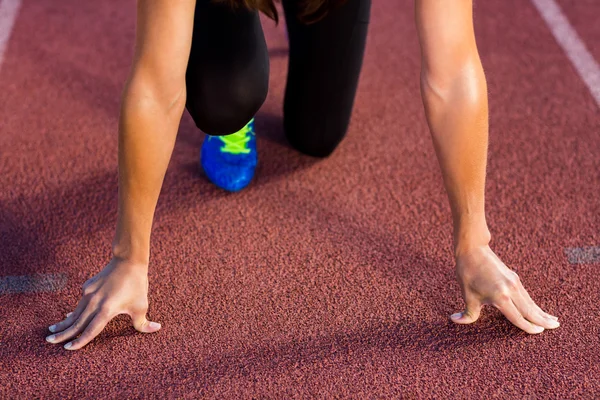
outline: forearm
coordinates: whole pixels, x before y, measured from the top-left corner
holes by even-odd
[[[113,252],[116,257],[143,264],[148,264],[152,222],[158,198],[174,145],[179,123],[185,102],[185,92],[176,95],[173,100],[166,99],[150,85],[139,82],[143,79],[133,78],[127,85],[124,93],[119,130],[119,206],[117,227],[113,245]]]
[[[472,0],[415,0],[415,15],[422,55],[421,89],[426,115],[453,214],[455,251],[457,255],[474,247],[489,244],[489,234],[485,220],[484,195],[488,138],[488,115],[487,92],[485,77],[478,53],[473,24]]]
[[[438,160],[440,165],[453,216],[455,250],[458,254],[470,248],[488,244],[490,239],[485,217],[485,182],[488,140],[488,110],[486,80],[476,51],[472,56],[465,58],[457,69],[455,74],[443,84],[439,85],[424,71],[422,75],[422,91],[426,114]]]

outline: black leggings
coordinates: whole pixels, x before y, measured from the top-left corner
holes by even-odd
[[[319,22],[307,25],[297,21],[299,0],[283,0],[289,39],[289,62],[284,104],[284,128],[286,136],[293,147],[306,154],[321,157],[328,156],[345,136],[350,119],[363,58],[370,11],[370,0],[350,0]],[[257,112],[264,102],[268,91],[269,69],[269,56],[258,13],[240,8],[233,10],[226,5],[215,4],[210,0],[197,0],[191,52],[186,76],[187,90],[187,108],[199,129],[211,135],[226,135],[240,130]]]

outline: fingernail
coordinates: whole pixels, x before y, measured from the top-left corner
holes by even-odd
[[[53,332],[53,334],[56,330],[56,325],[53,325],[48,328],[50,332]]]
[[[67,318],[73,314],[71,311],[70,313],[66,314],[66,316]]]
[[[70,349],[72,346],[72,342],[70,342],[64,345],[65,350],[66,349]]]
[[[51,335],[47,337],[46,336],[46,341],[50,342],[51,343],[56,339],[56,335]]]
[[[150,322],[149,325],[150,328],[156,329],[161,327],[162,326],[158,323],[154,322]]]
[[[537,326],[534,326],[534,333],[540,333],[544,331],[545,329],[543,327],[539,326],[535,325]]]
[[[458,313],[453,314],[449,317],[451,317],[451,319],[460,319],[462,317],[462,313],[460,312]]]
[[[560,323],[558,321],[554,320],[550,320],[549,323],[551,329],[556,328],[560,326]]]

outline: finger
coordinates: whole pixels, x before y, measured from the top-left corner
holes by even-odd
[[[64,345],[64,348],[68,350],[77,350],[85,346],[97,336],[100,334],[107,324],[107,323],[115,316],[105,312],[98,312],[95,316],[91,321],[80,337]]]
[[[74,323],[86,307],[88,303],[87,298],[83,297],[80,301],[74,311],[68,314],[64,320],[57,323],[53,325],[48,328],[50,332],[54,333],[63,331]]]
[[[530,334],[537,334],[543,332],[544,328],[540,326],[534,324],[528,321],[523,317],[514,304],[511,299],[509,299],[497,304],[495,302],[494,306],[498,308],[505,316],[509,321],[519,328],[526,332]]]
[[[92,307],[87,307],[78,319],[69,327],[63,331],[49,336],[45,340],[51,343],[58,343],[63,342],[76,336],[80,333],[86,328],[90,321],[95,315],[97,313],[97,309]]]
[[[522,285],[520,285],[520,288],[519,293],[527,300],[534,304],[534,305],[541,314],[546,318],[552,319],[553,320],[558,321],[558,317],[552,315],[545,312],[533,301],[528,293]]]
[[[134,313],[130,314],[133,322],[134,328],[138,331],[144,333],[152,333],[158,331],[161,327],[160,323],[148,321],[146,317],[145,312]]]
[[[554,329],[559,327],[560,325],[558,321],[547,317],[543,311],[533,302],[529,296],[525,297],[520,290],[513,296],[513,301],[516,307],[524,318],[533,323],[546,329]],[[527,292],[523,289],[525,293]]]
[[[96,282],[98,280],[99,276],[100,275],[94,275],[94,276],[90,278],[85,282],[84,282],[83,286],[89,286]]]
[[[453,322],[459,324],[469,324],[475,322],[479,318],[481,311],[482,305],[480,301],[473,295],[466,293],[465,292],[464,297],[465,297],[466,309],[461,312],[453,314],[450,317]]]

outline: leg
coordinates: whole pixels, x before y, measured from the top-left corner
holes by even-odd
[[[258,13],[241,8],[235,10],[224,4],[216,4],[209,0],[198,0],[196,6],[192,44],[186,77],[187,95],[187,108],[199,129],[211,135],[227,135],[240,130],[251,120],[263,103],[268,92],[269,64],[268,52]]]
[[[216,4],[211,0],[198,0],[196,5],[191,52],[186,77],[188,98],[186,106],[198,128],[206,133],[201,152],[201,166],[208,179],[220,188],[230,191],[238,191],[248,185],[253,178],[257,160],[256,142],[253,127],[253,117],[262,105],[267,95],[269,74],[269,61],[267,48],[258,13],[243,8],[233,9],[225,4]]]
[[[314,156],[323,157],[328,156],[345,136],[350,119],[363,58],[366,40],[370,9],[370,0],[350,0],[325,18],[314,24],[306,25],[299,22],[296,17],[298,12],[299,2],[294,0],[283,0],[290,43],[290,54],[287,84],[284,103],[284,126],[286,135],[292,146],[304,153]]]

